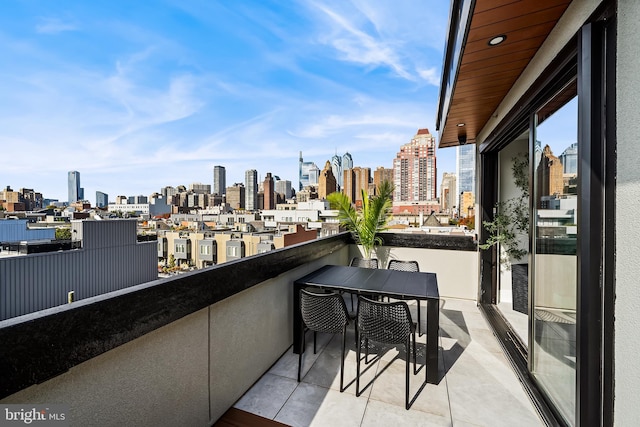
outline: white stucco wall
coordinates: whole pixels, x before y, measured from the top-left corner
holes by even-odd
[[[640,157],[640,71],[640,31],[638,31],[638,21],[640,17],[640,3],[636,0],[618,0],[617,66],[617,91],[616,95],[617,121],[616,243],[615,354],[615,386],[614,421],[617,426],[637,425],[640,418],[640,406],[638,402],[638,393],[640,389],[640,365],[639,361],[640,347],[640,227],[636,219],[640,206],[640,169],[637,164]]]

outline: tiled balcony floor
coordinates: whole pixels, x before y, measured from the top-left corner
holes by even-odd
[[[313,354],[312,333],[307,335],[307,350],[303,358],[303,377],[300,383],[296,381],[298,357],[289,349],[259,381],[235,404],[237,408],[293,426],[538,426],[542,424],[483,316],[473,302],[457,300],[441,301],[439,362],[440,380],[438,385],[428,384],[420,391],[425,375],[424,368],[410,378],[410,399],[417,395],[409,411],[404,409],[405,383],[405,352],[390,346],[379,350],[381,357],[369,364],[361,378],[361,387],[367,386],[359,398],[355,396],[356,353],[352,325],[347,337],[348,352],[345,363],[345,384],[349,385],[343,393],[339,393],[340,349],[340,336],[318,335],[318,354]],[[418,338],[418,368],[423,363],[426,335]],[[426,309],[423,304],[423,322],[426,317]],[[415,318],[415,301],[411,311]]]

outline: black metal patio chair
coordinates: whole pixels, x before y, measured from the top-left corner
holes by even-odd
[[[305,341],[305,336],[308,329],[314,332],[314,355],[316,352],[316,340],[317,332],[337,334],[342,333],[341,361],[340,376],[340,392],[344,391],[344,368],[345,352],[346,330],[349,323],[349,315],[344,300],[341,295],[335,292],[318,294],[302,289],[300,292],[300,307],[303,325],[302,326],[302,340],[303,350],[306,346]],[[299,354],[298,381],[301,382],[302,350]]]
[[[419,266],[417,261],[409,260],[411,261],[399,260],[390,260],[387,269],[392,270],[411,272],[419,272]],[[422,336],[421,327],[421,311],[420,300],[416,300],[417,304],[417,314],[418,332],[418,336]]]
[[[360,397],[360,372],[362,345],[364,339],[366,355],[368,352],[369,340],[385,344],[401,344],[405,345],[406,361],[406,391],[405,402],[406,410],[410,407],[409,403],[410,349],[413,348],[414,370],[414,376],[417,372],[416,365],[416,356],[415,325],[412,321],[411,314],[407,303],[403,301],[389,302],[377,302],[361,296],[358,299],[357,330],[358,336],[356,385],[356,395]]]

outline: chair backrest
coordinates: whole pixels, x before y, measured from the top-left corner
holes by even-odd
[[[373,301],[365,297],[359,296],[357,320],[358,331],[361,336],[381,343],[396,344],[405,343],[414,329],[410,311],[407,303],[403,301],[389,302],[381,302]]]
[[[340,333],[349,322],[348,312],[343,298],[337,293],[316,294],[302,289],[300,292],[300,307],[303,321],[310,330],[325,333]]]
[[[419,266],[417,261],[390,260],[387,268],[390,270],[394,270],[412,272],[419,272]]]
[[[349,265],[351,266],[376,269],[378,268],[378,260],[374,258],[368,259],[363,258],[359,258],[355,257],[357,258],[352,258],[352,259]]]

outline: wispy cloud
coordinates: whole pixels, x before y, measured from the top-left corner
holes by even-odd
[[[68,31],[74,31],[78,29],[77,25],[71,22],[66,22],[58,18],[52,18],[40,18],[39,22],[37,23],[35,28],[37,33],[42,34],[57,34]]]
[[[323,4],[314,3],[315,7],[324,13],[329,19],[332,29],[331,33],[322,38],[323,42],[331,45],[342,54],[341,59],[365,65],[376,66],[386,66],[390,68],[399,76],[412,81],[413,76],[407,71],[389,42],[382,40],[376,35],[365,32],[345,16]]]

